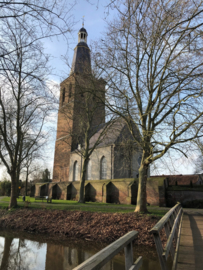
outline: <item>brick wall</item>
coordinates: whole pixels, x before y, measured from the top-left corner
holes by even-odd
[[[167,190],[166,194],[167,202],[167,206],[171,207],[175,205],[178,201],[179,202],[183,205],[181,206],[190,207],[195,207],[197,206],[192,204],[196,203],[195,204],[199,202],[197,201],[203,202],[203,190],[201,191],[195,190]]]
[[[151,205],[167,206],[166,205],[166,196],[165,198],[166,190],[166,184],[165,177],[158,177],[154,178],[149,178],[148,177],[146,190],[147,194],[147,202]]]
[[[101,180],[90,180],[85,182],[85,196],[87,201],[92,201],[113,203],[122,204],[136,204],[138,185],[138,179],[132,178],[123,178],[125,179]],[[73,200],[79,200],[79,195],[80,183],[78,180],[73,182],[60,182],[50,183],[47,192],[50,197],[54,196],[55,192],[57,192],[57,199],[61,199],[66,200],[66,199]],[[153,205],[166,206],[166,196],[165,198],[166,190],[166,185],[164,177],[158,177],[156,178],[149,178],[147,182],[147,202]],[[36,184],[36,194],[40,193],[39,192],[39,186],[40,185]]]

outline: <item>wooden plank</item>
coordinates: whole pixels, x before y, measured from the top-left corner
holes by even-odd
[[[133,264],[133,251],[132,242],[131,242],[124,248],[125,256],[125,270],[129,270],[129,269]]]
[[[175,254],[172,267],[172,270],[176,270],[177,266],[177,260],[179,252],[179,246],[180,242],[181,230],[182,225],[183,211],[181,217],[180,222],[178,236],[176,246]]]
[[[179,248],[179,252],[177,262],[177,270],[195,269],[196,270],[203,269],[203,258],[202,254],[203,246],[203,234],[202,225],[203,217],[202,213],[197,213],[197,209],[185,209],[182,223],[183,222],[181,230],[181,235]],[[202,211],[202,208],[201,210],[198,211]]]
[[[155,243],[158,256],[161,267],[162,270],[167,270],[167,267],[165,258],[163,258],[162,253],[163,253],[163,249],[161,240],[159,234],[153,233],[153,235]]]
[[[111,244],[94,255],[81,264],[74,268],[74,270],[94,270],[99,269],[103,266],[115,256],[119,252],[126,246],[131,242],[138,237],[138,232],[136,231],[131,231]]]
[[[167,238],[168,239],[170,235],[170,227],[169,222],[170,222],[169,220],[166,224],[165,222],[164,229],[165,227],[165,231]],[[173,245],[171,245],[170,252],[172,259],[173,261],[175,252]]]
[[[176,234],[177,227],[179,223],[179,220],[181,216],[182,212],[182,207],[179,211],[179,212],[176,218],[171,232],[165,247],[164,250],[163,254],[161,255],[167,260],[171,246],[173,242],[174,235]]]
[[[177,209],[181,208],[181,206],[179,202],[178,204],[177,204],[166,213],[156,224],[149,232],[150,234],[154,233],[158,233],[164,226],[164,224],[168,221],[170,217],[174,212]]]
[[[142,265],[143,261],[142,256],[140,256],[136,261],[134,264],[135,265],[133,265],[128,269],[131,270],[139,270]]]

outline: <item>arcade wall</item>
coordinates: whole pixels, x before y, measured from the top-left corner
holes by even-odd
[[[113,203],[120,204],[136,204],[138,185],[138,179],[134,178],[126,178],[122,179],[100,180],[90,180],[85,182],[85,200],[95,202]],[[39,194],[42,194],[46,190],[48,196],[54,199],[71,200],[79,200],[79,192],[80,184],[79,180],[74,182],[60,182],[44,183],[36,184],[35,191],[35,196],[43,196]],[[166,198],[165,194],[167,185],[163,176],[158,178],[148,179],[147,184],[147,202],[151,205],[166,206]]]

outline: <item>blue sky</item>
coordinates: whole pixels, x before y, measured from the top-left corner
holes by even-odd
[[[97,5],[98,0],[90,0],[92,4],[85,0],[77,0],[76,5],[72,8],[71,13],[73,15],[75,22],[72,33],[68,34],[67,35],[69,41],[67,46],[66,40],[62,36],[59,38],[50,40],[46,40],[44,44],[45,51],[52,56],[51,64],[54,68],[59,77],[54,76],[53,78],[59,83],[63,78],[68,76],[69,72],[69,68],[65,62],[64,63],[63,57],[67,55],[68,61],[71,65],[74,52],[74,48],[75,48],[78,42],[78,34],[77,36],[79,30],[82,26],[82,19],[84,15],[84,26],[88,33],[87,42],[89,46],[93,41],[97,40],[102,37],[102,33],[105,29],[106,25],[104,19],[106,16],[107,9],[105,8],[105,4],[109,1],[105,0],[100,0],[98,6]],[[108,17],[113,16],[112,12]],[[72,2],[71,0],[67,2]]]

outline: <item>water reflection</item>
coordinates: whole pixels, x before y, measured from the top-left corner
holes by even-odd
[[[64,241],[59,243],[49,239],[43,240],[41,236],[33,236],[30,240],[23,236],[16,237],[7,232],[0,237],[0,270],[49,270],[70,270],[90,257],[104,247],[99,246],[95,246],[95,243],[89,243],[83,242],[77,243]],[[141,269],[144,270],[160,269],[156,253],[151,249],[143,249],[138,246],[135,250],[135,258],[141,255],[143,256],[143,265]],[[104,266],[101,270],[121,270],[125,269],[124,258],[124,254],[118,254],[115,258]]]
[[[44,258],[46,255],[46,244],[36,242],[32,242],[25,239],[18,239],[7,236],[5,237],[0,237],[0,257],[1,263],[0,270],[15,270],[19,269],[26,270],[34,270],[45,269],[45,265]]]
[[[52,244],[47,244],[46,265],[45,269],[48,270],[53,270],[60,269],[67,270],[72,269],[90,257],[98,251],[89,251],[82,249],[78,247],[76,248],[60,246]],[[122,270],[125,268],[124,263],[122,256],[121,255],[121,259],[119,262],[118,258],[113,260],[113,261],[108,262],[105,266],[100,269],[104,270],[113,270],[115,269]]]

